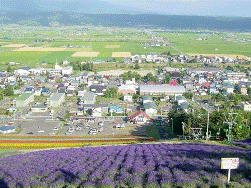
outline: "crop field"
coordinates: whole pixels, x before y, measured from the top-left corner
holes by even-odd
[[[18,48],[26,46],[26,44],[10,44],[2,46],[3,47],[14,48]]]
[[[33,51],[35,52],[39,51],[37,52],[57,52],[64,51],[67,49],[65,48],[57,48],[53,47],[55,48],[51,47],[23,47],[25,48],[20,48],[13,51],[30,51],[34,52]]]
[[[120,48],[120,45],[106,45],[105,48]]]
[[[99,52],[77,52],[73,54],[72,57],[97,57],[99,54]]]
[[[185,53],[198,54],[218,54],[237,55],[241,55],[251,57],[251,42],[249,39],[250,35],[245,36],[236,34],[230,37],[228,37],[228,35],[224,33],[220,34],[216,34],[206,35],[190,33],[175,33],[177,34],[171,33],[164,33],[166,34],[162,34],[162,36],[166,37],[171,45],[177,49]],[[244,40],[241,41],[236,40],[238,37]]]
[[[101,187],[117,188],[128,187],[135,187],[139,188],[148,187],[152,187],[156,188],[161,187],[189,188],[206,187],[210,188],[219,187],[227,187],[227,170],[220,170],[220,164],[221,158],[232,157],[238,157],[240,160],[240,165],[238,169],[231,171],[231,187],[250,187],[251,176],[250,172],[251,168],[251,151],[249,150],[232,147],[201,144],[137,144],[139,145],[114,146],[83,148],[76,148],[36,151],[24,154],[5,157],[0,159],[0,178],[3,187],[84,187],[88,188]]]
[[[113,52],[112,55],[112,57],[131,57],[131,52]]]

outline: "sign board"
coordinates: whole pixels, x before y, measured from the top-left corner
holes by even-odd
[[[239,165],[239,158],[221,158],[221,169],[237,169]]]

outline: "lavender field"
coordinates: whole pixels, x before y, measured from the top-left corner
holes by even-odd
[[[244,187],[251,187],[251,151],[232,147],[197,144],[145,144],[141,145],[113,146],[103,147],[81,148],[73,148],[67,149],[38,151],[25,154],[16,155],[0,158],[0,187],[83,187],[87,188],[98,187],[98,188],[129,187],[137,188],[144,187],[150,188],[165,187],[194,188],[199,187],[203,188]],[[223,157],[236,157],[240,158],[240,165],[238,169],[231,171],[231,184],[227,186],[227,170],[220,170],[220,159]]]

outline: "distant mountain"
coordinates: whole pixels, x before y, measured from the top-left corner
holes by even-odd
[[[58,23],[55,25],[78,25],[89,24],[106,26],[113,27],[134,27],[159,28],[182,29],[198,29],[221,30],[244,31],[251,31],[251,18],[225,17],[213,17],[191,16],[173,16],[167,15],[145,14],[95,14],[79,13],[51,12],[36,12],[37,8],[33,7],[34,12],[10,11],[0,12],[0,22],[3,24],[11,24],[32,25],[51,26],[51,23]],[[25,7],[27,5],[22,5]]]
[[[150,13],[152,12],[148,11],[138,8],[131,8],[118,5],[111,4],[111,3],[98,0],[63,0],[65,1],[59,0],[1,0],[0,3],[0,11],[15,11],[27,13],[49,12],[53,12],[76,13],[94,13],[98,14],[105,13],[122,14],[122,13],[126,14],[143,13]]]

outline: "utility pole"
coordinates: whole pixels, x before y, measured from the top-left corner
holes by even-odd
[[[171,118],[172,122],[172,134],[173,132],[173,118]]]
[[[206,138],[207,142],[208,141],[209,137],[208,138],[209,126],[209,108],[208,110],[207,123],[207,127]]]
[[[236,123],[235,121],[238,115],[238,113],[232,113],[230,110],[229,114],[228,119],[225,114],[225,118],[227,120],[223,122],[229,125],[228,137],[228,141],[231,142],[231,134],[233,125]]]

